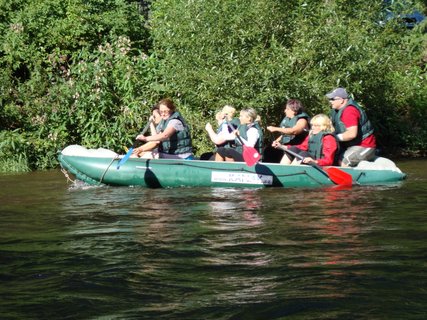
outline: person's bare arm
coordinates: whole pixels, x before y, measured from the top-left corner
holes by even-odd
[[[207,123],[205,127],[206,131],[207,131],[209,136],[211,140],[214,144],[219,145],[225,143],[226,141],[224,137],[222,135],[216,134],[212,127],[210,123]]]
[[[155,135],[156,133],[156,127],[153,121],[150,123],[150,131],[151,135]]]
[[[285,128],[270,126],[267,127],[267,130],[271,132],[279,132],[283,135],[297,135],[308,129],[308,123],[306,119],[302,118],[303,119],[299,119],[295,125],[296,126],[294,126],[290,128]]]
[[[142,135],[138,135],[137,138],[138,140],[143,141],[162,141],[166,140],[173,135],[176,131],[174,127],[172,126],[168,126],[163,132],[150,136],[146,137]]]
[[[358,133],[358,127],[356,126],[351,126],[353,127],[348,127],[346,131],[342,133],[337,135],[338,140],[343,141],[349,141],[356,138]]]

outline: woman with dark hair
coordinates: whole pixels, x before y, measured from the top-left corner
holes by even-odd
[[[304,110],[304,108],[300,100],[295,99],[291,99],[287,101],[284,110],[285,116],[280,123],[279,127],[272,126],[268,126],[267,130],[272,133],[279,132],[280,136],[272,142],[272,147],[276,148],[281,145],[292,145],[297,146],[301,144],[307,136],[309,131],[309,118],[308,114]]]
[[[190,130],[186,122],[180,113],[176,109],[175,105],[171,99],[163,99],[158,103],[161,120],[157,128],[158,133],[147,137],[140,135],[136,139],[146,142],[149,141],[159,141],[159,158],[178,159],[194,159]]]

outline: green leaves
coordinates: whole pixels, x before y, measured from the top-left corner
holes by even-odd
[[[191,105],[193,112],[200,115],[200,123],[206,123],[205,118],[226,102],[239,107],[253,106],[264,115],[266,125],[278,122],[282,115],[282,105],[289,98],[300,98],[312,115],[330,110],[324,94],[336,86],[344,86],[366,107],[370,115],[378,125],[380,142],[393,141],[402,145],[408,143],[396,138],[394,126],[399,120],[399,116],[393,112],[396,108],[408,108],[408,105],[396,105],[394,86],[407,82],[404,86],[408,92],[417,87],[424,79],[424,75],[418,80],[413,80],[406,70],[418,60],[423,47],[414,45],[414,41],[421,38],[418,32],[381,26],[379,22],[383,11],[382,2],[350,1],[250,1],[243,0],[227,1],[201,1],[161,0],[154,3],[152,18],[154,47],[160,58],[160,73],[170,92],[180,96],[180,100]],[[205,136],[203,126],[196,125],[196,136]]]
[[[73,108],[76,116],[70,124],[70,128],[76,136],[80,137],[82,144],[92,147],[103,145],[115,149],[134,136],[141,123],[145,122],[149,115],[152,101],[143,98],[148,90],[143,90],[149,87],[147,80],[153,78],[145,76],[151,63],[150,58],[138,50],[134,50],[128,37],[119,37],[112,43],[107,42],[99,46],[97,51],[93,52],[86,50],[82,51],[76,58],[79,62],[73,65],[70,69],[71,77],[73,81]]]
[[[52,0],[0,0],[0,129],[7,141],[14,141],[21,135],[30,146],[26,148],[3,149],[8,154],[7,159],[13,154],[32,167],[47,168],[55,165],[55,152],[72,142],[90,147],[105,147],[120,152],[128,145],[141,125],[146,123],[151,105],[164,97],[172,97],[191,126],[197,154],[213,149],[204,129],[205,123],[214,121],[214,113],[225,104],[233,104],[236,108],[253,107],[260,112],[263,125],[277,124],[283,115],[282,106],[288,98],[302,99],[310,115],[329,111],[329,106],[323,95],[337,85],[346,87],[366,109],[376,128],[381,147],[391,149],[425,149],[427,126],[424,120],[426,111],[426,68],[427,37],[421,26],[411,30],[400,28],[396,23],[380,24],[383,14],[382,1],[264,0],[160,0],[152,1],[149,16],[141,7],[141,1],[113,0],[78,0],[74,1]],[[422,2],[416,1],[421,9]]]
[[[139,11],[138,3],[123,0],[107,1],[88,0],[66,1],[53,0],[29,1],[0,1],[0,30],[4,31],[0,35],[1,104],[0,129],[5,130],[20,129],[20,134],[29,138],[31,148],[14,150],[14,154],[24,154],[35,167],[42,168],[53,167],[56,163],[56,152],[69,143],[85,144],[89,146],[119,148],[138,127],[145,112],[139,112],[142,102],[142,92],[153,77],[148,75],[150,67],[144,49],[149,46],[148,34],[144,25],[144,18]]]

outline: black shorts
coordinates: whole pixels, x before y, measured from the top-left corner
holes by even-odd
[[[235,160],[233,161],[239,162],[244,162],[243,155],[234,149],[233,148],[229,148],[219,147],[217,150],[217,152],[221,157],[226,158],[231,158]]]

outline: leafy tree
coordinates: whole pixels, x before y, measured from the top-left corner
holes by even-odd
[[[57,166],[56,152],[67,144],[76,143],[91,147],[106,147],[119,151],[130,143],[138,128],[145,124],[151,104],[166,96],[172,97],[192,127],[197,154],[213,149],[203,125],[214,118],[215,111],[226,103],[238,107],[254,107],[261,113],[263,125],[278,123],[283,115],[282,108],[288,98],[300,98],[311,114],[330,111],[324,94],[336,86],[344,86],[363,104],[374,123],[381,147],[393,152],[400,150],[425,153],[427,141],[426,107],[427,95],[426,73],[427,47],[426,21],[413,29],[408,29],[397,19],[384,20],[384,1],[316,0],[190,0],[86,0],[67,1],[51,0],[0,0],[0,163],[0,167],[12,168],[14,162],[17,170]],[[395,0],[389,9],[395,10],[404,3],[425,12],[425,5],[421,0],[413,1]]]
[[[169,90],[185,104],[190,104],[192,112],[201,119],[212,116],[214,110],[224,103],[231,103],[238,107],[254,106],[262,113],[264,123],[277,123],[282,116],[282,107],[287,98],[293,97],[301,99],[311,113],[328,112],[329,106],[323,95],[336,86],[345,86],[366,108],[378,130],[380,144],[389,145],[391,140],[396,145],[404,146],[401,134],[395,134],[395,127],[403,118],[393,112],[397,109],[409,110],[407,105],[397,104],[396,89],[406,82],[407,93],[418,91],[419,86],[425,85],[425,71],[422,66],[412,66],[420,60],[420,54],[426,46],[421,26],[418,30],[406,30],[393,21],[385,25],[379,23],[383,17],[383,1],[283,1],[267,0],[203,1],[159,0],[154,3],[151,23],[155,51],[160,59],[162,79]],[[196,128],[196,137],[204,136],[202,125]],[[418,80],[414,80],[414,73],[418,73]],[[422,97],[418,97],[416,101],[421,102]],[[203,119],[194,123],[204,123]],[[418,123],[422,128],[426,125]]]
[[[144,51],[148,50],[150,43],[143,15],[140,12],[142,2],[120,0],[114,1],[101,1],[97,0],[73,1],[46,0],[36,1],[10,1],[0,0],[0,67],[1,105],[0,128],[4,130],[15,130],[15,135],[25,136],[24,143],[29,144],[26,155],[31,166],[42,168],[56,166],[56,151],[68,142],[102,143],[117,136],[123,138],[120,133],[115,132],[111,138],[109,131],[103,131],[105,124],[94,124],[95,120],[115,122],[118,111],[127,107],[122,104],[134,104],[138,102],[137,92],[130,89],[124,93],[123,88],[130,83],[126,71],[145,57]],[[73,110],[77,107],[84,108],[89,100],[93,101],[85,119],[80,112],[74,114]],[[20,155],[23,149],[12,148],[2,150],[7,158]],[[101,53],[101,48],[105,48],[112,42],[111,52]],[[100,128],[95,132],[87,129],[89,125]],[[83,75],[82,64],[89,66]],[[104,64],[111,57],[109,69]],[[138,78],[138,83],[131,83],[137,89],[140,84]],[[138,76],[144,68],[137,68]],[[149,81],[150,77],[140,76]],[[103,83],[94,83],[94,79]],[[80,92],[80,99],[76,99]]]

